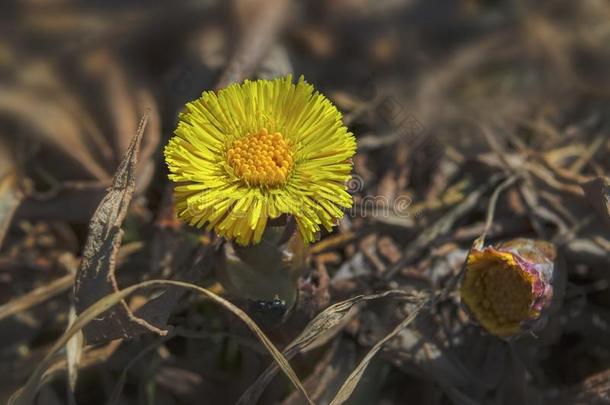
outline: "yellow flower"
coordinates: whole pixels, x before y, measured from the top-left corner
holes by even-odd
[[[472,249],[468,257],[464,277],[460,292],[463,301],[472,314],[485,329],[494,335],[507,338],[542,327],[546,320],[542,315],[545,310],[549,308],[553,297],[554,257],[554,249],[549,243],[519,238],[502,244],[497,247],[487,247],[481,250]]]
[[[293,85],[291,75],[280,79],[248,81],[230,86],[217,92],[204,92],[200,98],[187,104],[185,112],[181,114],[174,135],[165,149],[165,158],[170,171],[170,179],[176,182],[175,197],[178,215],[190,224],[210,230],[244,245],[259,242],[268,220],[286,214],[294,216],[303,240],[308,243],[315,240],[315,234],[323,227],[330,231],[338,218],[343,215],[342,208],[351,208],[352,200],[347,191],[346,183],[351,177],[352,164],[350,159],[356,151],[355,139],[343,124],[341,115],[328,99],[313,89],[302,77]]]

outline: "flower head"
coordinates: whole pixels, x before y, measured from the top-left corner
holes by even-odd
[[[546,242],[523,239],[516,239],[496,247],[487,247],[481,250],[473,249],[468,256],[463,283],[460,291],[462,299],[472,314],[487,331],[495,335],[506,338],[537,329],[544,323],[544,310],[550,307],[553,295],[554,248]]]
[[[302,77],[294,84],[290,75],[281,79],[246,81],[242,84],[234,84],[217,92],[204,92],[200,98],[187,104],[185,112],[181,114],[174,135],[165,149],[165,158],[170,171],[170,179],[176,182],[175,197],[178,215],[193,225],[204,226],[243,245],[259,242],[268,220],[286,214],[294,217],[301,235],[306,242],[312,242],[322,225],[328,231],[343,214],[342,208],[350,208],[352,201],[345,184],[349,180],[352,167],[350,159],[356,151],[355,139],[343,124],[339,112],[326,97],[317,92]]]

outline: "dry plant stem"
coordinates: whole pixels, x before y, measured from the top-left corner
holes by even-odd
[[[420,254],[422,250],[433,242],[438,237],[448,232],[452,227],[455,222],[473,209],[487,190],[495,184],[501,177],[501,175],[494,175],[487,182],[480,186],[468,195],[462,202],[458,204],[426,229],[413,241],[406,247],[400,260],[387,271],[384,275],[384,280],[389,280],[393,278],[400,269]]]
[[[104,346],[98,347],[87,346],[83,348],[83,353],[79,365],[79,369],[83,369],[107,361],[115,352],[123,342],[122,340],[114,340]],[[45,372],[42,379],[43,383],[51,380],[61,373],[64,374],[68,366],[66,356],[61,353],[53,356],[53,358],[50,365]],[[25,379],[29,373],[23,373]]]
[[[484,229],[480,236],[475,240],[474,245],[475,249],[480,249],[483,247],[485,240],[487,234],[491,228],[495,214],[495,210],[500,193],[512,185],[518,178],[519,176],[513,175],[500,184],[494,191],[490,198],[488,207]]]
[[[1,320],[32,307],[64,292],[69,289],[73,284],[75,276],[74,274],[68,274],[51,282],[5,304],[0,307],[0,320]]]
[[[340,369],[339,363],[348,359],[350,356],[343,356],[339,353],[345,341],[340,337],[333,341],[318,360],[310,374],[304,379],[303,383],[313,399],[317,403],[321,403],[322,397],[326,392],[331,383],[339,377]],[[299,392],[292,392],[281,401],[278,405],[292,405],[298,402]]]
[[[519,176],[513,175],[498,185],[492,194],[489,201],[486,217],[486,220],[484,228],[481,234],[473,243],[472,248],[478,249],[482,249],[487,234],[491,228],[495,214],[495,210],[500,193],[515,183]],[[465,264],[459,272],[447,285],[436,298],[437,302],[445,298],[455,290],[465,270]]]
[[[496,134],[487,126],[482,124],[478,124],[481,132],[486,141],[501,163],[503,167],[507,170],[515,169],[507,157],[509,154],[505,152],[500,140]]]
[[[71,269],[71,273],[52,281],[45,285],[31,291],[0,306],[0,321],[15,314],[27,310],[69,290],[73,286],[75,277],[75,270]],[[126,256],[130,254],[131,245],[136,245],[131,249],[140,249],[141,245],[137,242],[125,246],[118,253],[117,258],[119,262]]]
[[[74,396],[78,375],[78,371],[84,346],[84,340],[82,331],[80,331],[67,341],[65,348],[66,353],[67,375],[68,379],[67,392],[70,402],[76,403]],[[73,304],[70,305],[69,318],[70,322],[68,328],[71,326],[76,318],[76,312]]]
[[[584,167],[588,164],[599,151],[602,147],[607,138],[607,133],[602,133],[595,137],[593,141],[586,150],[584,154],[580,155],[578,159],[569,167],[569,171],[576,173],[580,173]]]
[[[175,286],[192,290],[200,293],[235,314],[253,331],[297,389],[303,394],[309,404],[313,404],[295,373],[284,356],[278,350],[255,322],[243,311],[230,302],[206,289],[190,283],[168,280],[151,280],[136,284],[124,289],[105,296],[82,312],[72,325],[55,343],[27,381],[24,387],[14,393],[9,401],[9,405],[30,405],[34,403],[37,392],[41,385],[46,370],[52,362],[54,354],[63,347],[74,335],[85,327],[90,322],[137,290],[148,287],[163,286]]]
[[[571,240],[575,239],[578,235],[581,230],[585,228],[592,223],[596,218],[595,214],[591,214],[576,222],[574,226],[562,232],[558,232],[551,240],[552,243],[557,246],[562,246],[566,244]]]
[[[368,352],[364,358],[352,372],[348,377],[331,402],[330,405],[340,405],[347,401],[353,392],[370,362],[377,352],[382,348],[385,343],[394,337],[403,329],[409,325],[429,302],[429,300],[424,300],[415,308],[411,314],[402,321],[387,335],[382,339]]]
[[[284,356],[288,359],[290,359],[299,353],[303,353],[321,346],[325,344],[335,336],[356,313],[351,309],[361,302],[393,296],[399,298],[414,298],[409,293],[402,290],[391,290],[379,294],[365,295],[360,295],[332,305],[320,313],[306,326],[301,334],[290,343],[286,347],[283,351]],[[242,395],[237,402],[238,405],[256,404],[267,386],[273,379],[278,369],[277,364],[273,362]]]
[[[111,188],[100,203],[89,224],[87,239],[83,251],[81,262],[77,272],[74,284],[74,300],[77,313],[81,313],[87,307],[108,294],[119,290],[115,274],[116,260],[123,233],[121,226],[129,208],[129,204],[135,191],[135,173],[140,145],[149,115],[147,111],[141,120],[135,136],[116,172]],[[164,336],[166,331],[133,314],[126,302],[122,301],[120,306],[112,308],[104,318],[97,319],[82,331],[88,343],[122,337],[133,337],[143,333],[153,332]]]

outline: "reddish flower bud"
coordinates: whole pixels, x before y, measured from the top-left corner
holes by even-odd
[[[524,239],[516,239],[493,247],[486,247],[481,250],[473,248],[468,257],[464,277],[460,291],[462,300],[474,318],[491,334],[505,338],[513,337],[525,332],[532,332],[542,327],[546,321],[548,311],[553,300],[554,262],[556,256],[554,247],[547,242]]]

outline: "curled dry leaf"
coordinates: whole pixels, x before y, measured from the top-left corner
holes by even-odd
[[[304,382],[304,385],[316,403],[325,404],[329,402],[332,398],[333,393],[337,390],[343,380],[348,376],[350,371],[357,362],[357,356],[355,344],[347,338],[336,338],[318,361],[311,373]],[[290,405],[298,403],[299,393],[295,391],[282,401],[281,405]]]
[[[90,223],[88,237],[84,248],[83,257],[75,279],[74,290],[76,310],[79,314],[99,299],[119,289],[115,275],[115,261],[122,237],[121,225],[127,213],[130,201],[135,189],[135,168],[137,160],[137,151],[141,141],[147,118],[145,115],[123,160],[117,171],[111,188],[98,207]],[[134,315],[129,308],[126,302],[122,301],[120,306],[114,307],[103,316],[93,321],[83,332],[87,343],[103,341],[118,338],[132,338],[141,334],[153,332],[164,336],[166,331]]]
[[[53,362],[55,353],[67,344],[70,339],[105,312],[111,309],[118,303],[124,303],[125,298],[137,290],[149,287],[163,287],[174,286],[192,290],[197,292],[225,308],[237,316],[251,329],[295,387],[300,391],[309,404],[313,404],[299,379],[285,357],[275,346],[255,322],[242,310],[223,298],[206,289],[190,283],[168,280],[149,280],[131,286],[124,289],[108,293],[81,312],[68,329],[54,344],[29,378],[24,386],[13,394],[9,400],[8,405],[30,405],[34,403],[37,393],[42,385],[48,368]]]
[[[406,327],[416,318],[419,313],[428,302],[428,300],[422,300],[408,316],[402,321],[387,335],[376,344],[366,355],[346,380],[337,393],[329,405],[340,405],[347,401],[355,389],[372,359],[383,346],[388,341],[397,335],[400,331]]]
[[[344,301],[334,304],[327,308],[319,314],[306,326],[301,334],[296,338],[284,349],[283,354],[287,359],[290,359],[299,353],[303,353],[321,346],[325,344],[333,338],[347,323],[355,314],[354,307],[361,302],[392,296],[412,299],[414,297],[405,291],[395,290],[391,290],[380,294],[364,295],[359,295]],[[275,376],[278,369],[276,363],[270,365],[242,395],[237,402],[237,405],[256,404],[267,386]]]

